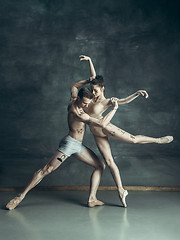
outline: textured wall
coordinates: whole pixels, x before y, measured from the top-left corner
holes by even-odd
[[[168,145],[158,145],[154,144],[142,145],[136,145],[110,140],[114,157],[120,169],[124,185],[130,185],[179,186],[180,157],[180,151],[178,147],[179,137],[179,119],[180,37],[179,1],[162,0],[156,1],[134,0],[102,0],[80,0],[76,1],[70,0],[0,0],[0,79],[1,83],[0,94],[1,100],[0,109],[1,113],[0,124],[0,186],[21,186],[27,183],[33,172],[45,164],[55,151],[59,141],[67,132],[66,110],[69,97],[71,83],[89,77],[88,62],[79,62],[78,58],[79,54],[86,54],[92,57],[98,74],[102,74],[106,82],[106,97],[114,96],[123,98],[139,89],[146,89],[151,97],[147,100],[141,97],[129,104],[120,106],[118,111],[112,122],[121,128],[133,134],[142,134],[152,136],[174,135],[175,141]],[[56,171],[43,181],[41,185],[88,185],[92,169],[71,157]],[[87,131],[84,142],[98,154],[92,135]],[[104,186],[114,184],[107,168],[101,182]]]

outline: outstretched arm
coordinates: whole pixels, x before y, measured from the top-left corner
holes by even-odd
[[[120,99],[113,97],[110,99],[109,100],[108,104],[107,102],[107,107],[111,106],[112,105],[111,103],[112,99],[114,99],[118,102],[119,106],[120,104],[124,104],[129,103],[135,99],[139,96],[141,95],[145,97],[147,99],[149,97],[148,93],[144,90],[140,90],[131,95],[125,98],[121,99]]]
[[[147,99],[149,97],[148,93],[144,90],[138,90],[138,91],[131,95],[125,98],[121,99],[119,99],[117,100],[118,104],[124,104],[129,103],[135,99],[139,96],[141,95],[145,97]]]
[[[90,57],[88,56],[82,55],[78,56],[80,57],[80,61],[87,60],[85,61],[89,61],[90,70],[90,74],[93,80],[96,76],[96,72],[94,66]]]

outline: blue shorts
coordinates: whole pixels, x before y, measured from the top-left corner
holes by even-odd
[[[86,149],[86,147],[82,144],[83,143],[75,139],[68,135],[69,136],[66,136],[60,141],[59,146],[57,150],[63,153],[67,156],[69,157],[73,154],[77,154],[80,153]]]

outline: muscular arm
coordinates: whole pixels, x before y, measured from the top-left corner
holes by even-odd
[[[90,81],[90,79],[85,79],[87,80],[82,80],[75,83],[71,86],[71,97],[72,99],[77,98],[78,94],[78,88],[82,87],[84,85],[89,83]]]
[[[89,61],[90,73],[90,74],[93,79],[96,77],[96,72],[94,66],[90,57],[84,55],[80,55],[80,61],[86,60]]]

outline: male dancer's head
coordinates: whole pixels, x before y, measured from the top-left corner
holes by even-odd
[[[83,108],[88,107],[88,106],[91,101],[93,97],[93,93],[89,90],[91,89],[85,88],[81,88],[78,93],[77,103],[78,107]]]

